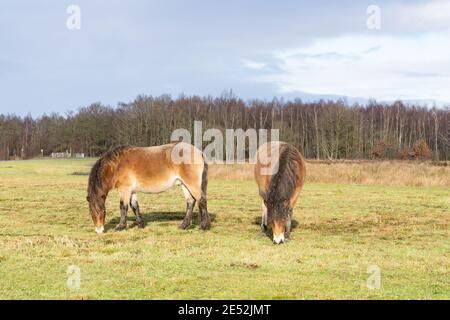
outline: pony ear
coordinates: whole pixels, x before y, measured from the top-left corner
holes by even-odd
[[[90,197],[88,195],[86,198],[87,202],[90,202]]]

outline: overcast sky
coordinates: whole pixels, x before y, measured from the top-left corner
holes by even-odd
[[[368,99],[387,100],[397,99],[450,101],[450,0],[422,1],[284,1],[250,0],[204,1],[84,0],[59,1],[49,0],[1,0],[0,12],[0,113],[10,113],[38,115],[55,111],[62,113],[97,101],[114,106],[119,102],[128,102],[139,94],[177,94],[219,95],[225,90],[230,89],[243,98],[297,97],[312,99],[334,95]],[[81,13],[81,30],[68,30],[66,23],[70,15],[66,11],[70,4],[79,6]],[[380,29],[367,28],[367,19],[374,27],[373,12],[367,13],[368,6],[375,4],[381,9]]]

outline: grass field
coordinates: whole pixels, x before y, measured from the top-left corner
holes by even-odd
[[[363,179],[371,169],[362,165],[356,171],[360,174],[345,173],[346,164],[335,167],[308,163],[309,180],[294,212],[296,223],[289,242],[279,246],[273,245],[270,238],[260,233],[260,205],[255,184],[251,179],[250,167],[234,178],[223,169],[212,167],[208,193],[209,208],[213,221],[212,230],[205,232],[199,230],[196,219],[193,227],[185,232],[177,228],[183,218],[185,207],[182,191],[176,188],[159,195],[140,195],[140,206],[147,224],[145,230],[133,227],[134,217],[129,214],[129,228],[121,232],[113,231],[119,217],[117,192],[112,192],[108,200],[107,232],[100,236],[96,234],[87,210],[86,195],[87,176],[72,175],[73,172],[88,172],[93,160],[43,160],[0,162],[0,299],[106,299],[121,298],[144,299],[380,299],[450,299],[450,207],[449,168],[430,168],[426,165],[400,164],[379,182]],[[370,290],[367,286],[368,268],[373,265],[380,267],[382,288]],[[67,268],[72,265],[79,266],[81,273],[80,289],[69,289]],[[409,170],[414,171],[411,181],[397,178]],[[339,172],[333,181],[329,176],[333,170]],[[419,187],[417,175],[426,181]]]

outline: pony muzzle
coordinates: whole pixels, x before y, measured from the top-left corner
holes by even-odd
[[[273,242],[276,244],[280,244],[285,242],[285,238],[284,233],[280,233],[279,235],[273,235]]]
[[[101,234],[104,233],[104,227],[103,225],[99,227],[95,227],[95,230],[97,234]]]
[[[271,225],[273,238],[273,242],[276,244],[280,244],[285,242],[285,236],[286,222],[283,220],[274,220],[276,221],[272,221]]]

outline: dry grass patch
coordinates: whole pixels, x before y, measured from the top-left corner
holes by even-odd
[[[438,163],[434,162],[396,161],[342,161],[338,162],[316,161],[307,161],[307,183],[359,184],[370,185],[411,186],[422,186],[431,187],[433,186],[450,187],[450,166],[445,162]],[[210,179],[238,180],[243,181],[253,179],[253,165],[249,164],[242,164],[240,165],[211,165],[210,170]]]

